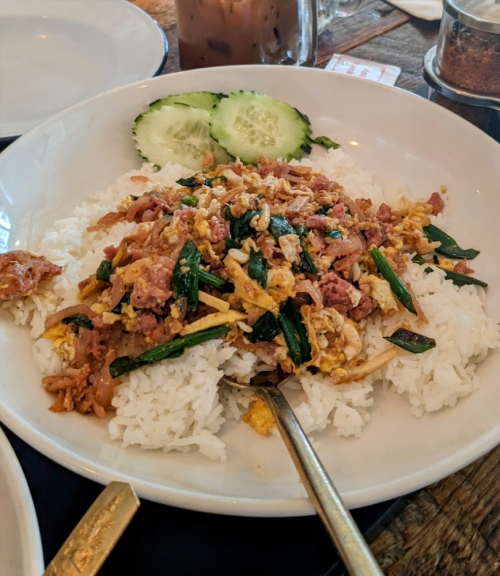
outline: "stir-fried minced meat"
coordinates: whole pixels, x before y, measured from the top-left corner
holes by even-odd
[[[470,268],[467,263],[467,259],[463,259],[465,260],[461,260],[454,265],[453,270],[455,272],[466,275],[472,274],[474,273],[474,269]]]
[[[37,256],[25,251],[18,250],[0,254],[0,300],[11,300],[19,297],[28,295],[35,290],[40,282],[61,274],[63,268],[48,261],[42,256]]]
[[[51,339],[64,364],[61,374],[43,379],[47,390],[58,396],[52,411],[72,410],[105,416],[118,380],[111,378],[175,352],[174,348],[195,345],[200,334],[223,328],[216,334],[237,349],[254,353],[260,361],[289,373],[309,368],[331,375],[333,385],[338,381],[338,372],[362,361],[362,338],[359,332],[363,320],[374,312],[391,315],[398,311],[396,296],[368,251],[378,246],[389,268],[399,273],[406,267],[408,249],[433,248],[423,233],[437,201],[409,203],[395,212],[387,204],[375,205],[370,198],[352,198],[342,186],[310,168],[262,158],[257,168],[237,161],[197,176],[184,187],[159,187],[125,201],[87,230],[91,232],[125,219],[134,225],[118,244],[104,247],[100,268],[79,283],[81,303],[59,311],[47,318],[45,337]],[[465,262],[457,268],[467,270]]]
[[[438,192],[434,192],[426,202],[432,206],[432,215],[436,215],[440,213],[444,207],[444,201]]]

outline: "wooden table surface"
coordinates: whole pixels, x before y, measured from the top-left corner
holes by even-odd
[[[490,576],[500,573],[500,447],[463,470],[427,488],[399,499],[387,521],[370,538],[371,546],[385,573],[391,576]],[[405,13],[380,0],[364,0],[361,10],[351,18],[335,20],[320,38],[318,65],[323,66],[334,53],[348,53],[353,56],[399,66],[403,70],[396,86],[415,92],[426,85],[422,77],[422,62],[425,54],[437,41],[439,23],[430,23],[411,18]],[[149,13],[161,24],[168,36],[170,51],[163,74],[179,70],[174,0],[131,0]]]

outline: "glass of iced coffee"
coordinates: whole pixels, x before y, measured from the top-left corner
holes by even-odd
[[[327,22],[337,13],[341,15],[353,14],[362,0],[176,0],[180,59],[181,67],[185,69],[236,64],[284,64],[313,66],[316,61],[318,26]]]

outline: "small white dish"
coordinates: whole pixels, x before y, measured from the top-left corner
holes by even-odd
[[[136,6],[124,0],[1,0],[0,5],[0,139],[10,139],[23,134],[47,118],[74,104],[102,92],[156,75],[161,71],[166,59],[168,47],[164,32],[154,19]]]
[[[288,102],[309,116],[315,133],[333,138],[383,185],[406,184],[410,195],[427,197],[445,183],[448,187],[446,215],[450,234],[481,250],[481,256],[473,263],[478,277],[489,283],[486,311],[497,323],[500,319],[500,272],[497,243],[500,196],[497,190],[500,179],[500,145],[462,118],[416,95],[371,81],[316,69],[278,66],[237,66],[194,70],[144,81],[100,95],[56,115],[7,148],[0,156],[0,250],[36,248],[37,241],[56,219],[64,218],[91,193],[101,190],[122,174],[141,165],[131,134],[134,119],[153,101],[175,93],[204,90],[226,93],[239,90],[254,90]],[[32,341],[28,329],[16,326],[5,311],[0,316],[0,418],[25,441],[49,457],[91,479],[102,483],[117,480],[131,483],[140,496],[172,505],[208,512],[255,516],[289,516],[313,513],[281,437],[259,437],[248,425],[232,422],[224,426],[221,436],[227,446],[228,461],[224,464],[214,462],[194,451],[186,454],[128,448],[110,440],[105,422],[76,413],[54,414],[47,409],[54,400],[41,388],[41,376],[31,356]],[[500,349],[484,360],[477,373],[481,385],[475,394],[460,401],[456,407],[416,419],[403,399],[390,391],[377,390],[371,419],[361,438],[338,438],[332,429],[313,435],[322,442],[318,453],[349,508],[364,506],[416,490],[465,466],[500,443]]]
[[[12,576],[39,576],[43,573],[44,567],[43,556],[37,519],[32,499],[24,474],[15,454],[4,432],[0,428],[0,570],[0,574]]]

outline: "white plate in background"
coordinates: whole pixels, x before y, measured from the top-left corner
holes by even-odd
[[[176,93],[197,90],[220,92],[255,90],[286,101],[309,116],[315,134],[324,134],[337,141],[381,182],[399,178],[416,197],[428,197],[444,183],[448,188],[446,212],[450,234],[483,251],[473,264],[479,278],[489,282],[487,311],[495,321],[500,320],[500,268],[498,264],[498,215],[500,211],[500,146],[475,127],[450,112],[415,95],[373,82],[316,69],[284,67],[244,66],[188,71],[148,80],[95,97],[57,115],[17,141],[0,155],[0,228],[0,239],[9,242],[5,248],[37,247],[37,240],[56,218],[66,217],[90,193],[104,188],[118,176],[141,164],[130,134],[134,120],[152,101]],[[280,437],[259,437],[249,426],[232,422],[224,426],[220,437],[227,443],[227,464],[216,463],[195,452],[186,454],[126,448],[108,438],[106,423],[77,413],[55,414],[47,411],[54,399],[43,391],[39,372],[31,358],[29,330],[14,326],[11,317],[3,314],[0,324],[0,416],[12,430],[45,455],[97,482],[119,480],[131,483],[140,496],[180,507],[226,514],[277,516],[311,514],[312,509]],[[333,430],[313,434],[322,443],[318,453],[350,508],[367,505],[418,489],[465,466],[500,443],[500,353],[490,355],[478,370],[481,386],[475,394],[459,402],[456,408],[418,418],[411,416],[409,405],[394,393],[377,389],[372,417],[360,439],[337,438]]]
[[[7,576],[41,576],[44,570],[43,556],[37,519],[32,499],[23,471],[11,446],[4,432],[0,428],[0,574]]]
[[[23,134],[47,118],[74,104],[102,92],[156,75],[163,68],[168,48],[163,30],[147,13],[125,0],[1,0],[0,5],[0,139],[9,139]]]

